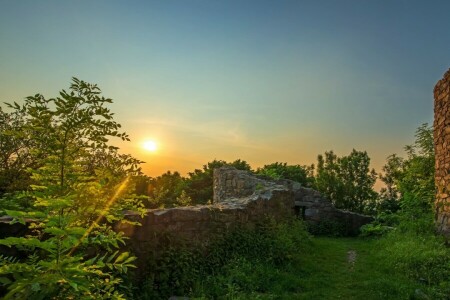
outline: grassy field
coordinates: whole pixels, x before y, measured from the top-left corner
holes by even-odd
[[[300,263],[297,267],[299,271],[293,266],[292,271],[298,274],[298,283],[301,288],[300,292],[295,295],[286,296],[299,299],[409,299],[414,292],[416,288],[420,288],[410,280],[394,272],[384,264],[382,259],[376,251],[378,248],[376,240],[349,238],[314,238],[314,253],[310,253],[304,257],[300,257]],[[349,259],[349,252],[354,252],[356,256],[353,263]]]
[[[378,246],[378,241],[374,239],[352,238],[338,238],[314,237],[310,248],[310,252],[297,255],[291,264],[278,270],[269,268],[261,270],[262,266],[248,267],[248,271],[240,266],[241,277],[249,276],[252,282],[260,280],[264,283],[256,288],[259,292],[253,291],[249,293],[243,292],[238,285],[233,285],[233,275],[231,277],[229,294],[223,299],[362,299],[366,300],[377,299],[421,299],[421,285],[391,270],[383,261],[377,252]]]

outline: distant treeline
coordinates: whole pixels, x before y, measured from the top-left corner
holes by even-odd
[[[423,195],[424,206],[429,207],[434,196],[434,153],[432,133],[432,128],[425,124],[417,128],[415,144],[404,147],[407,155],[405,159],[395,154],[389,156],[379,175],[370,166],[370,158],[366,152],[354,150],[347,156],[338,157],[332,150],[318,156],[316,164],[306,165],[291,165],[281,162],[271,163],[260,168],[254,169],[244,160],[238,159],[232,162],[221,160],[214,160],[203,165],[202,169],[196,169],[185,177],[181,176],[179,172],[167,172],[154,178],[143,175],[135,177],[137,194],[148,196],[147,208],[167,208],[171,207],[211,203],[213,196],[213,169],[225,166],[231,166],[237,169],[249,171],[259,175],[263,175],[276,179],[288,179],[296,181],[307,187],[313,188],[323,193],[330,198],[336,207],[360,213],[375,214],[382,211],[395,212],[401,208],[401,199],[415,191],[420,190]],[[378,194],[374,189],[374,185],[378,177],[385,185]]]

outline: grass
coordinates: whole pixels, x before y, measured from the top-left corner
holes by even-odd
[[[265,278],[263,286],[266,291],[260,292],[256,291],[246,292],[239,291],[239,286],[232,287],[230,291],[223,299],[362,299],[366,300],[385,299],[414,299],[415,291],[424,287],[419,284],[392,270],[384,264],[378,252],[379,248],[378,241],[374,239],[352,238],[339,238],[315,237],[309,253],[299,253],[292,263],[280,269],[266,267],[260,279]],[[246,270],[240,266],[240,272],[247,273],[248,276],[253,276],[252,281],[257,281],[260,266],[256,266],[252,269]],[[353,265],[347,262],[348,251],[356,251],[356,261]],[[245,278],[245,273],[240,275]],[[268,281],[267,277],[273,280]]]
[[[335,237],[312,237],[307,234],[302,223],[298,221],[279,225],[268,223],[263,227],[255,231],[241,229],[228,235],[211,246],[206,256],[176,249],[151,268],[152,272],[142,284],[132,299],[167,299],[171,296],[188,296],[192,299],[341,299],[372,300],[433,299],[450,300],[450,250],[443,246],[442,239],[431,234],[419,235],[398,230],[380,238],[368,237],[351,238]]]
[[[408,299],[414,291],[418,287],[407,278],[395,273],[382,263],[378,253],[373,253],[378,249],[377,240],[356,238],[315,238],[315,252],[301,258],[299,268],[303,275],[300,280],[299,284],[304,290],[297,295],[297,299]],[[347,262],[347,253],[352,250],[356,252],[356,261],[353,266]]]

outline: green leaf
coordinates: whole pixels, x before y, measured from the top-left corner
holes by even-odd
[[[124,252],[118,256],[115,261],[115,264],[117,264],[125,260],[129,255],[129,253],[128,252]]]
[[[0,283],[4,285],[8,285],[12,283],[12,282],[9,278],[5,277],[0,277]]]
[[[44,231],[45,232],[55,236],[62,236],[66,234],[67,233],[63,230],[56,227],[52,227],[48,228],[45,228]]]
[[[78,284],[72,281],[69,281],[69,285],[75,290],[78,291]]]
[[[40,284],[37,282],[33,283],[31,286],[31,290],[35,292],[40,291],[41,289]]]

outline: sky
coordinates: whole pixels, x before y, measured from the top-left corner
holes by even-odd
[[[433,121],[433,87],[450,66],[450,1],[361,1],[244,1],[185,0],[145,1],[68,1],[0,0],[0,102],[22,101],[26,96],[42,93],[45,97],[55,97],[61,89],[67,89],[73,76],[98,85],[105,96],[115,100],[110,108],[131,138],[129,143],[114,141],[124,153],[130,153],[147,163],[142,168],[149,176],[157,176],[168,170],[179,171],[184,175],[214,159],[230,161],[243,158],[254,168],[277,161],[300,165],[315,163],[318,154],[333,150],[339,156],[347,155],[354,149],[367,151],[372,160],[372,166],[379,172],[388,155],[395,153],[402,155],[404,146],[413,142],[415,129],[423,123]],[[142,146],[146,140],[154,140],[158,146],[157,152],[145,151]]]

